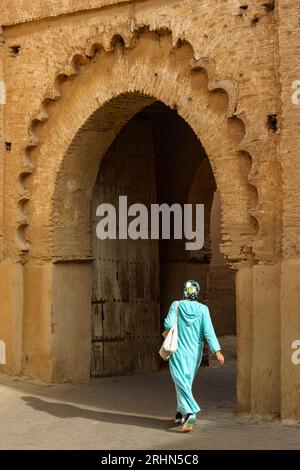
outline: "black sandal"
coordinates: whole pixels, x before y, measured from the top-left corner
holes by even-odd
[[[180,425],[184,423],[184,419],[183,415],[179,412],[177,412],[175,418],[175,423],[176,425]]]

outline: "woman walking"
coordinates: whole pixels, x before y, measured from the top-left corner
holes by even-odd
[[[214,331],[208,307],[198,301],[200,290],[199,284],[193,280],[189,280],[184,284],[183,295],[183,300],[179,301],[174,301],[171,305],[167,316],[164,322],[164,326],[166,330],[171,329],[177,317],[178,337],[178,346],[176,352],[172,354],[169,360],[169,366],[171,375],[175,385],[177,400],[177,413],[175,419],[175,424],[183,424],[181,432],[187,432],[191,431],[196,420],[196,415],[201,409],[193,397],[192,390],[193,381],[202,360],[203,348],[203,341],[205,337],[211,352],[215,354],[217,359],[222,366],[224,363],[224,358],[221,352],[220,345]]]

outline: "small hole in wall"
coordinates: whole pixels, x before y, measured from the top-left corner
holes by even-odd
[[[273,11],[275,8],[275,0],[271,0],[268,2],[263,4],[262,6],[268,11]]]
[[[244,4],[246,5],[242,5],[239,7],[239,11],[238,16],[243,17],[245,12],[248,10],[248,5]]]
[[[267,128],[273,132],[276,132],[277,130],[277,114],[271,114],[267,116]]]
[[[5,146],[6,150],[10,151],[12,147],[12,143],[10,142],[5,142]]]
[[[155,71],[154,76],[157,78],[158,77],[158,73],[156,72]]]
[[[18,55],[19,52],[21,47],[20,45],[12,45],[11,47],[10,45],[10,50],[12,55],[14,56]]]
[[[259,17],[256,15],[252,18],[251,22],[251,26],[256,26],[256,25],[259,21]]]

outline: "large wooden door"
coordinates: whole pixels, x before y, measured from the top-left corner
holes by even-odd
[[[157,370],[159,363],[158,349],[161,341],[160,330],[159,291],[159,248],[157,240],[99,240],[96,236],[96,225],[99,220],[96,216],[96,208],[101,203],[113,203],[118,212],[118,195],[128,195],[128,205],[138,202],[148,206],[156,200],[154,157],[151,130],[148,122],[136,119],[129,122],[120,133],[104,158],[101,165],[94,191],[92,207],[92,230],[94,257],[94,281],[92,303],[92,347],[91,376],[115,375],[147,372]]]

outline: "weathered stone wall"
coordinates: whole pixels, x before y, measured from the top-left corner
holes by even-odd
[[[0,45],[0,79],[4,80],[7,92],[6,104],[0,104],[0,195],[1,239],[4,257],[0,269],[0,339],[6,342],[8,363],[3,369],[10,373],[23,372],[51,380],[86,378],[86,363],[82,361],[80,371],[76,367],[87,351],[87,343],[82,343],[74,356],[69,354],[82,329],[81,317],[73,326],[70,342],[64,348],[60,339],[66,338],[73,312],[90,307],[91,281],[88,262],[91,258],[91,244],[87,220],[93,187],[101,159],[119,131],[134,114],[157,99],[176,110],[196,133],[208,156],[221,197],[222,217],[222,251],[237,271],[238,400],[240,409],[300,418],[299,398],[300,367],[291,363],[291,341],[300,337],[299,250],[299,205],[297,196],[300,174],[297,157],[300,147],[298,127],[300,107],[291,100],[292,80],[299,80],[299,1],[266,2],[259,0],[249,2],[209,0],[73,1],[46,1],[42,2],[2,0],[0,18],[4,43]],[[78,286],[80,277],[84,280],[80,294],[68,297],[66,290],[74,283]],[[62,368],[65,353],[69,359]],[[1,182],[4,167],[4,187]]]
[[[2,261],[3,253],[3,214],[4,192],[4,165],[5,145],[4,122],[4,112],[6,101],[6,91],[4,71],[4,62],[3,55],[4,51],[3,30],[0,25],[0,140],[1,138],[0,147],[0,261]]]
[[[279,38],[278,42],[277,65],[281,88],[281,115],[280,130],[281,136],[279,153],[282,169],[283,195],[283,207],[282,216],[283,230],[282,249],[283,253],[281,295],[281,349],[282,353],[281,360],[281,413],[283,417],[297,416],[300,420],[300,413],[298,408],[300,384],[300,366],[292,363],[291,358],[293,341],[300,339],[300,207],[299,199],[300,173],[299,155],[300,147],[300,135],[299,131],[300,119],[300,63],[299,59],[300,37],[299,19],[300,15],[300,0],[296,0],[292,2],[284,1],[279,2],[278,10]]]

